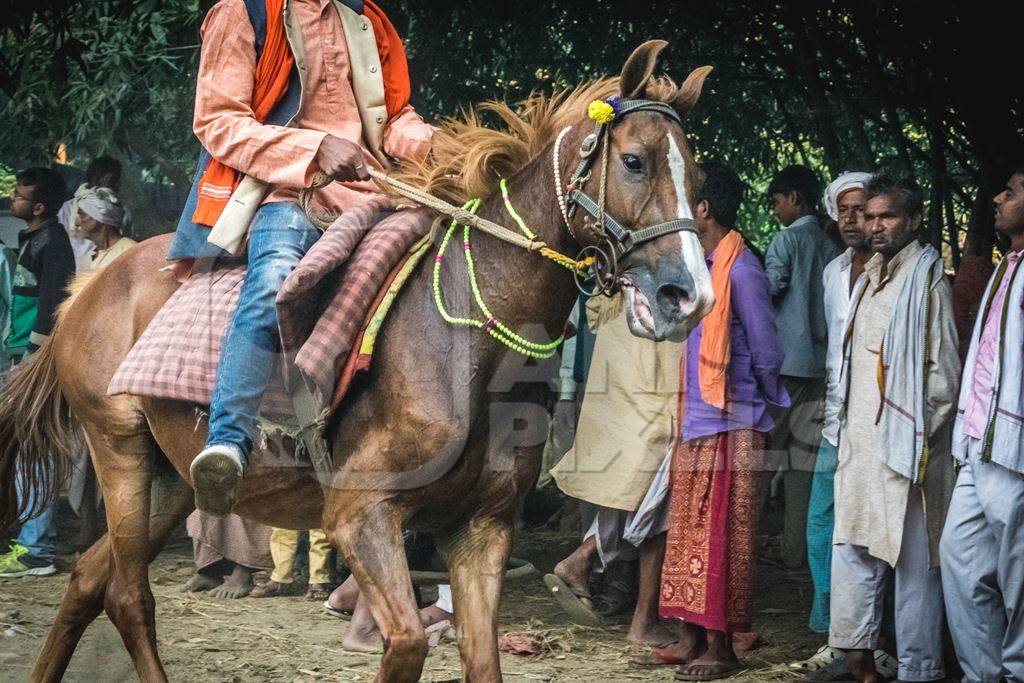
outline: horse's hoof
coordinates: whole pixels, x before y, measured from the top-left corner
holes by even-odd
[[[235,447],[216,445],[208,448],[198,455],[191,465],[190,472],[195,493],[195,504],[198,509],[213,516],[222,517],[230,513],[234,503],[236,490],[241,480],[243,471],[240,454]]]

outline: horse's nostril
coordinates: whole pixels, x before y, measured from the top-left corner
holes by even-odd
[[[669,320],[678,320],[686,315],[686,309],[693,299],[693,293],[691,289],[681,287],[675,284],[664,284],[659,287],[656,296],[657,306],[662,315]]]

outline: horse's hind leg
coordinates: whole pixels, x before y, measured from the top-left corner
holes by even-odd
[[[31,676],[32,681],[57,681],[61,679],[80,639],[86,628],[102,610],[107,586],[113,569],[111,545],[109,535],[104,535],[80,557],[74,566],[69,584],[45,643],[41,651]],[[168,470],[153,480],[149,534],[149,561],[157,555],[171,533],[193,509],[193,497],[190,487],[173,471]]]
[[[481,516],[473,519],[465,526],[440,540],[439,548],[450,572],[460,655],[463,667],[464,680],[470,683],[492,683],[502,680],[497,645],[497,612],[506,564],[510,551],[513,531],[512,520],[491,516]]]
[[[353,573],[376,621],[384,640],[384,653],[376,681],[391,683],[411,683],[419,679],[428,650],[426,635],[419,616],[403,546],[401,523],[403,516],[391,503],[355,492],[335,492],[328,497],[325,510],[326,526],[333,543],[341,550]]]

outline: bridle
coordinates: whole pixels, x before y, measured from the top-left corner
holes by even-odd
[[[565,128],[556,139],[554,150],[555,184],[563,219],[574,239],[580,242],[572,230],[571,220],[578,208],[591,215],[585,219],[585,226],[594,227],[599,243],[583,247],[577,259],[594,258],[590,277],[576,276],[576,285],[588,297],[599,293],[610,296],[619,290],[620,266],[625,257],[640,246],[662,236],[678,232],[697,232],[692,219],[683,217],[633,230],[628,230],[605,210],[608,162],[611,128],[628,114],[640,111],[650,111],[662,114],[681,125],[681,118],[673,108],[665,103],[642,99],[618,99],[614,105],[614,118],[607,122],[595,122],[595,129],[584,138],[579,147],[580,162],[571,175],[563,196],[561,185],[561,171],[559,167],[559,150],[563,137],[572,127]],[[599,150],[601,150],[600,182],[596,201],[581,188],[590,178]]]

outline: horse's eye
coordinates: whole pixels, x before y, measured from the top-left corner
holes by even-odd
[[[628,171],[632,173],[639,173],[643,171],[643,164],[640,158],[631,154],[622,154],[621,159],[623,164]]]

